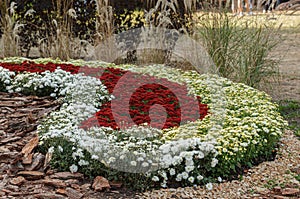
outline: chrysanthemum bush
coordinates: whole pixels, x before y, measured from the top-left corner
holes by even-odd
[[[277,110],[278,106],[271,102],[271,98],[265,93],[252,88],[243,84],[239,84],[212,74],[199,74],[194,71],[183,71],[176,69],[169,69],[162,65],[155,65],[144,67],[140,67],[128,65],[115,65],[93,61],[89,62],[78,60],[63,63],[58,60],[43,59],[31,60],[20,58],[1,60],[0,67],[0,90],[8,92],[20,92],[26,94],[47,95],[62,99],[62,104],[60,110],[53,112],[41,122],[38,128],[40,139],[39,150],[52,155],[51,167],[61,170],[79,171],[89,176],[103,175],[110,180],[121,181],[137,188],[144,188],[150,186],[182,186],[200,184],[205,184],[211,189],[211,182],[221,181],[229,178],[241,168],[252,165],[256,160],[268,157],[275,149],[286,124]],[[175,122],[161,129],[156,128],[145,122],[123,128],[113,125],[113,118],[102,120],[104,114],[103,109],[108,107],[115,98],[109,84],[110,78],[102,79],[93,73],[94,77],[77,72],[98,71],[101,67],[107,70],[117,69],[123,72],[128,72],[145,77],[153,77],[161,79],[186,87],[187,91],[186,95],[199,100],[199,109],[201,113],[198,119],[183,122],[179,124]],[[101,121],[109,125],[92,125],[88,126],[85,122],[90,120],[92,115],[95,121]],[[23,70],[25,66],[36,73],[27,73]],[[113,76],[108,76],[113,80]]]

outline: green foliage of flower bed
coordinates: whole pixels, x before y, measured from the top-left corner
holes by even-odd
[[[225,78],[210,74],[201,74],[191,71],[182,71],[178,69],[171,69],[161,65],[154,65],[146,67],[139,67],[131,65],[115,65],[98,62],[86,62],[79,60],[74,60],[67,63],[79,66],[102,67],[112,67],[167,79],[172,82],[187,86],[189,95],[201,97],[201,103],[208,104],[209,114],[202,120],[197,120],[177,127],[161,130],[146,126],[135,126],[125,129],[114,130],[108,127],[93,127],[87,130],[81,129],[80,124],[96,111],[98,106],[94,103],[96,98],[101,105],[101,99],[108,100],[113,100],[98,79],[77,74],[74,78],[79,81],[83,80],[80,86],[73,78],[73,84],[66,84],[57,89],[55,97],[63,97],[64,102],[59,111],[51,113],[49,117],[44,119],[38,127],[41,142],[39,148],[43,152],[52,154],[51,166],[55,169],[64,170],[79,171],[88,176],[102,175],[111,180],[122,181],[137,189],[159,186],[188,186],[196,184],[207,184],[225,179],[229,179],[245,166],[250,166],[260,159],[264,159],[272,154],[287,124],[283,119],[278,110],[278,105],[271,102],[271,98],[265,93],[240,83],[235,83]],[[15,76],[8,71],[0,68],[0,88],[9,88],[17,82],[19,77],[32,77],[31,81],[37,81],[34,75],[19,74]],[[99,92],[86,92],[83,99],[75,94],[87,90],[92,89],[95,84],[99,86]],[[58,60],[40,59],[33,61],[41,63],[55,62],[62,63]],[[21,63],[23,59],[6,59],[0,62],[14,62]],[[25,84],[18,84],[21,93]],[[71,80],[75,75],[66,74]],[[60,92],[64,90],[73,92]]]

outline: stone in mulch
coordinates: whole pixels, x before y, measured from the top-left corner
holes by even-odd
[[[92,187],[95,191],[98,191],[109,190],[111,187],[108,180],[101,176],[97,176],[94,180]]]

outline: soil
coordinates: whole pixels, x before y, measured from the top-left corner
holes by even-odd
[[[272,91],[266,91],[272,96],[274,100],[294,100],[300,102],[300,11],[298,14],[279,16],[275,17],[279,23],[282,23],[283,27],[281,31],[282,36],[278,45],[272,52],[272,56],[279,61],[279,71],[280,73],[279,84],[273,84],[273,88]]]

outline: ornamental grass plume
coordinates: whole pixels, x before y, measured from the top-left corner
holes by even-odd
[[[0,20],[1,28],[2,35],[0,39],[0,57],[4,58],[5,57],[13,57],[18,56],[20,55],[19,42],[19,33],[20,29],[23,25],[24,24],[20,24],[17,18],[17,14],[15,12],[16,7],[16,3],[14,2],[9,3],[7,0],[0,0],[0,12],[1,16]]]

